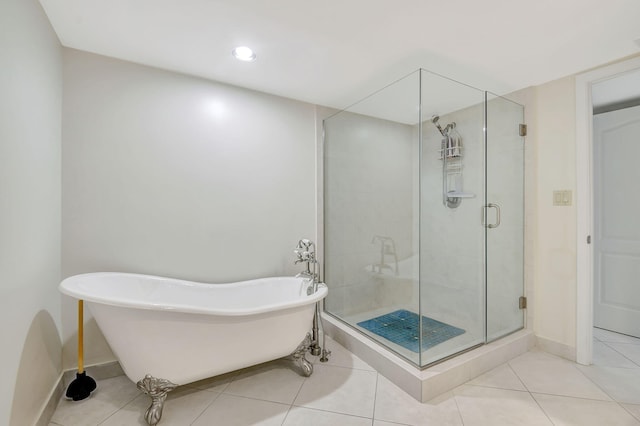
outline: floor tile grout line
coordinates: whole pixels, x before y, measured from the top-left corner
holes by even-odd
[[[378,420],[379,421],[394,425],[403,426],[415,426],[408,423],[404,423],[392,421],[382,420]],[[372,423],[373,423],[377,420],[374,419],[372,419]]]
[[[291,411],[291,410],[294,406],[294,404],[299,395],[301,391],[303,386],[306,384],[309,379],[310,375],[309,377],[304,377],[304,379],[301,383],[296,393],[296,394],[292,400],[291,404],[289,404],[289,407],[285,416],[281,424],[282,426],[285,423],[287,418]],[[312,373],[313,375],[313,370]]]
[[[528,386],[524,382],[513,368],[510,363],[511,361],[506,362],[512,369],[516,375],[524,385],[528,392],[532,393],[536,393],[555,396],[574,398],[590,400],[599,401],[604,401],[600,400],[588,398],[578,397],[567,395],[563,395],[550,393],[540,392],[534,392],[530,390]],[[587,375],[578,368],[578,364],[573,361],[566,360],[563,358],[559,358],[565,361],[572,365],[574,369],[578,371],[581,375],[585,377],[606,395],[613,401],[617,401],[613,398],[601,387],[587,376]],[[557,357],[556,355],[550,354],[551,356]]]
[[[637,342],[621,341],[613,341],[599,340],[600,343],[611,344],[622,344],[636,346],[640,346],[640,342],[636,343]]]
[[[265,402],[274,404],[285,405],[283,406],[293,405],[288,403],[276,401],[260,398],[248,396],[240,395],[229,393],[224,393],[224,395],[228,397],[241,398],[257,401]],[[221,395],[223,394],[222,392]]]
[[[632,417],[640,422],[640,417],[638,417],[632,412],[623,405],[621,404],[623,403],[618,403],[622,408],[624,410],[632,416]],[[637,404],[626,404],[629,405],[639,405]]]
[[[293,409],[293,404],[290,404],[288,408],[286,413],[285,416],[282,421],[281,426],[284,425],[287,419],[289,414],[290,414],[292,407]]]
[[[619,351],[614,347],[610,346],[609,343],[602,342],[604,345],[613,350],[617,353],[624,357],[624,358],[628,360],[632,363],[640,368],[640,364],[639,364],[632,359],[627,356],[623,353]],[[631,345],[637,346],[639,345],[632,344],[628,344]],[[616,343],[619,344],[626,344],[624,343]],[[625,368],[623,367],[616,367],[619,368]],[[609,342],[611,343],[615,343],[613,342]]]
[[[632,414],[622,403],[612,396],[602,387],[588,376],[580,369],[576,367],[576,370],[580,371],[583,375],[593,383],[607,395],[613,401],[620,407],[627,412],[634,418],[640,421],[637,417]],[[609,348],[617,352],[625,358],[629,359],[623,354],[619,352],[614,348],[608,345],[607,343],[616,343],[614,342],[609,342],[599,341]],[[623,368],[621,367],[608,367],[611,368]],[[637,365],[633,360],[629,360],[633,363]],[[609,332],[613,333],[612,331]]]
[[[286,406],[290,404],[263,399],[252,397],[237,395],[228,393],[224,393],[224,395],[229,397],[247,399],[257,401],[264,402]],[[218,394],[207,406],[190,425],[193,425],[212,404],[223,395],[223,392],[219,392]],[[287,411],[287,415],[292,406],[294,405],[290,405]]]
[[[105,423],[108,419],[112,417],[129,405],[134,403],[138,398],[141,398],[145,396],[144,393],[141,393],[135,397],[124,405],[116,410],[105,418],[97,423],[96,422],[96,426],[98,426]]]
[[[460,407],[458,403],[457,397],[455,393],[455,390],[452,390],[451,393],[453,397],[454,402],[456,406],[457,411],[461,422],[462,426],[464,426],[464,419],[461,412]]]
[[[618,403],[615,399],[611,398],[611,400],[607,400],[591,398],[573,396],[554,393],[542,392],[531,392],[529,393],[534,394],[548,396],[554,396],[564,398],[576,399],[578,400],[596,402],[613,402]],[[609,396],[608,393],[607,396]]]
[[[550,416],[549,413],[547,413],[533,394],[534,393],[529,392],[530,397],[533,399],[536,404],[545,415],[553,426],[555,423]]]
[[[635,341],[629,341],[605,342],[603,340],[603,343],[614,343],[627,345],[640,346],[640,339],[634,338],[633,339],[637,340]]]
[[[575,364],[575,367],[577,371],[578,371],[592,383],[606,395],[613,401],[619,403],[616,398],[615,398],[601,386],[587,375],[579,368],[577,364]],[[620,367],[607,367],[610,368],[622,368]],[[593,364],[590,365],[593,366]],[[588,367],[590,366],[585,366]]]
[[[631,417],[639,422],[640,422],[640,418],[636,417],[636,415],[627,409],[623,404],[618,402],[618,406],[620,406],[624,411],[628,413]],[[630,405],[635,405],[633,404],[627,404]]]
[[[373,420],[373,418],[371,417],[363,416],[354,414],[350,414],[342,412],[318,408],[292,404],[291,408],[300,408],[314,411],[323,412],[341,415],[344,416],[353,417],[362,419],[366,419]]]
[[[531,391],[527,390],[508,389],[504,388],[477,385],[465,383],[464,385],[481,387],[486,388],[503,390],[512,392],[516,392],[525,393],[529,395],[544,414],[548,419],[552,425],[556,425],[555,424],[548,414],[539,403],[536,399]],[[463,425],[464,425],[464,420],[458,404],[457,397],[454,392],[453,396]],[[562,396],[560,395],[548,394],[554,396]],[[543,393],[535,392],[541,394]],[[518,377],[516,372],[516,376]]]
[[[548,414],[542,407],[536,399],[531,391],[524,381],[518,374],[511,364],[510,360],[506,363],[520,381],[522,383],[530,397],[531,397],[553,426],[555,424]]]
[[[217,394],[209,404],[207,404],[207,405],[190,424],[191,425],[195,424],[200,417],[204,414],[204,412],[208,410],[213,404],[222,394],[222,392],[217,392]],[[209,391],[212,392],[214,391]]]
[[[356,414],[351,414],[343,412],[324,409],[319,408],[293,404],[292,407],[324,412],[326,412],[340,415],[354,417],[364,419],[372,419],[372,417],[358,415]]]
[[[623,336],[630,339],[634,340],[634,343],[630,343],[640,345],[640,338],[626,334],[609,330],[602,328],[597,327],[593,326],[594,331],[596,329],[601,330],[605,332],[605,334],[613,334]],[[599,340],[603,342],[607,342],[606,341],[599,338],[595,337],[595,332],[593,335],[595,339]],[[617,342],[609,342],[612,343],[619,343]]]
[[[510,370],[515,376],[523,387],[528,390],[528,388],[525,384],[523,380],[521,378],[516,372],[515,370],[510,363],[510,362],[506,361],[507,366]]]
[[[104,419],[100,420],[96,423],[95,422],[95,426],[98,426],[106,421],[125,407],[132,403],[138,398],[144,395],[144,393],[140,392],[138,392],[138,394],[134,396],[131,400],[125,402],[120,406],[112,412],[105,417]],[[109,378],[105,380],[108,380],[112,378]],[[121,376],[115,376],[118,377],[123,377]]]
[[[371,419],[373,424],[374,419],[375,409],[375,392],[374,390],[374,411],[371,416],[372,417],[358,415],[335,411],[327,410],[316,408],[308,407],[299,405],[295,405],[295,398],[293,405],[297,407],[312,409],[329,412],[337,414],[352,416],[362,418]],[[376,373],[376,386],[375,390],[377,389],[378,377],[380,373],[374,370],[363,370],[355,368],[327,365],[322,366],[325,367],[331,367],[338,368],[342,369],[355,370],[366,373]]]
[[[640,343],[621,342],[600,342],[608,345],[612,344],[628,346],[636,346],[634,347],[640,346]]]
[[[524,387],[526,391],[530,393],[531,392],[529,388],[524,381],[513,367],[512,368],[511,361],[507,361],[507,364],[509,367],[513,372]]]
[[[525,393],[530,392],[529,390],[525,389],[524,390],[520,389],[515,389],[496,386],[485,385],[479,384],[469,383],[465,383],[462,385],[477,387],[492,389],[496,389],[503,390],[519,392]]]
[[[513,367],[510,362],[508,360],[507,364],[509,367],[514,373],[518,379],[520,381],[527,391],[529,395],[544,414],[549,421],[552,425],[556,425],[555,424],[548,414],[536,399],[531,391],[524,381],[519,375]]]
[[[374,398],[373,409],[371,417],[371,422],[372,426],[374,425],[375,421],[376,406],[377,402],[378,390],[378,385],[379,381],[380,373],[376,373],[376,380],[374,388]]]

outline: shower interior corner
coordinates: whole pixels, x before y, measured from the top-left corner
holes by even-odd
[[[322,169],[324,280],[329,288],[324,313],[396,357],[420,370],[523,329],[525,312],[518,305],[524,293],[524,137],[518,132],[524,121],[524,107],[516,102],[421,69],[385,87],[350,107],[324,119],[323,154],[319,160]]]

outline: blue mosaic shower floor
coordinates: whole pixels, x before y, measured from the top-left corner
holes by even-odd
[[[419,318],[418,314],[405,310],[399,310],[374,318],[357,323],[357,325],[366,329],[382,337],[407,349],[417,353],[419,352]],[[464,330],[430,318],[422,316],[422,351],[426,350],[443,342],[464,333]]]

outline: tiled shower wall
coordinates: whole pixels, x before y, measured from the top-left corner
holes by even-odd
[[[413,177],[413,151],[416,140],[412,126],[348,112],[342,112],[325,121],[325,152],[324,165],[325,186],[325,279],[331,288],[326,304],[328,310],[341,316],[376,309],[382,306],[411,302],[414,287],[410,281],[398,286],[387,283],[377,274],[371,272],[371,265],[380,262],[380,243],[374,240],[375,235],[393,238],[398,259],[410,258],[414,252],[415,236],[413,223],[417,219],[414,210],[414,195],[418,192]],[[393,256],[386,256],[390,262]]]

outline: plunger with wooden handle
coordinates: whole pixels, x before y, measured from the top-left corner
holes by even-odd
[[[86,375],[84,368],[83,334],[83,300],[78,300],[78,370],[76,375],[76,379],[71,382],[66,391],[66,397],[75,401],[82,400],[90,396],[91,392],[96,389],[96,383],[94,379]]]

